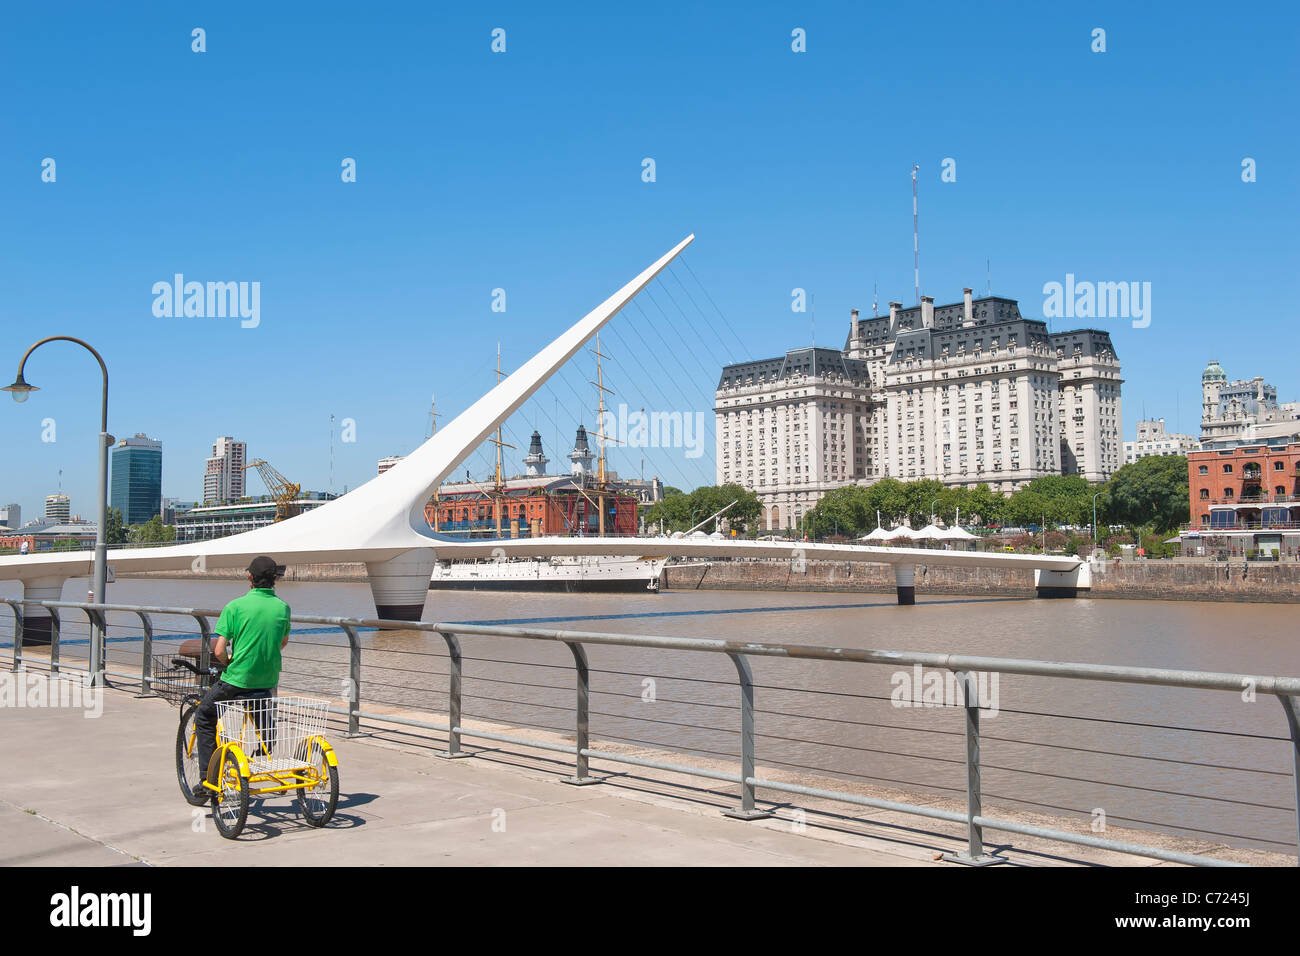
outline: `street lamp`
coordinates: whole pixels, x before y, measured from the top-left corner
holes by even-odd
[[[931,512],[931,525],[935,525],[935,506],[938,500],[937,498],[932,501]]]
[[[37,348],[51,341],[70,341],[87,349],[99,363],[103,377],[101,409],[101,430],[99,438],[99,464],[98,517],[93,576],[93,598],[95,604],[104,604],[106,597],[106,530],[108,511],[108,449],[115,439],[107,433],[108,373],[103,357],[86,342],[71,336],[52,336],[39,341],[29,348],[20,362],[15,383],[0,390],[8,391],[16,402],[24,403],[31,393],[39,388],[26,382],[23,373],[26,361]],[[92,682],[103,683],[104,630],[97,626],[90,647],[90,673]]]
[[[1096,551],[1098,544],[1098,534],[1096,510],[1096,505],[1097,499],[1103,492],[1099,492],[1094,495],[1092,499],[1094,544],[1094,551]]]

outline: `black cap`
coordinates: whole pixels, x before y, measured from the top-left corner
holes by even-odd
[[[259,556],[254,558],[246,570],[256,578],[268,576],[280,572],[280,568],[272,558],[265,556]]]

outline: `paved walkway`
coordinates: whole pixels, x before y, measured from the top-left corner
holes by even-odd
[[[506,765],[482,758],[447,761],[431,755],[430,748],[376,738],[332,739],[340,756],[342,793],[336,818],[325,831],[305,827],[289,797],[252,803],[245,833],[235,843],[221,838],[206,811],[188,807],[179,794],[173,761],[177,711],[158,699],[139,700],[124,692],[108,691],[100,718],[86,718],[80,709],[0,707],[0,865],[108,866],[129,864],[388,865],[842,865],[926,863],[924,853],[894,854],[809,837],[775,827],[755,826],[709,813],[692,812],[625,796],[620,787],[573,787],[560,782],[561,773]]]
[[[0,866],[27,865],[65,866],[250,864],[261,865],[521,865],[790,866],[823,865],[945,866],[938,854],[965,849],[965,826],[805,797],[776,807],[771,819],[744,823],[721,815],[738,803],[735,785],[593,760],[593,774],[608,780],[600,786],[572,787],[562,781],[572,773],[572,757],[522,746],[484,747],[470,738],[471,759],[445,760],[435,755],[446,743],[437,733],[386,724],[355,740],[329,732],[341,760],[341,798],[335,818],[324,831],[306,827],[289,796],[252,802],[247,826],[237,842],[220,838],[206,808],[192,808],[182,800],[175,775],[174,748],[178,711],[159,699],[137,699],[127,689],[106,692],[100,717],[86,718],[82,709],[0,705]],[[1103,865],[1158,866],[1153,860],[1036,839],[988,833],[985,845],[1012,865],[1051,866]],[[1294,865],[1294,858],[1151,833],[1116,831],[1109,836],[1259,865]],[[1043,826],[1070,827],[1072,822],[1002,810],[1000,815]],[[957,810],[959,801],[916,794],[912,800]],[[646,758],[673,759],[672,755],[623,747]],[[517,734],[544,738],[540,732],[515,730]]]

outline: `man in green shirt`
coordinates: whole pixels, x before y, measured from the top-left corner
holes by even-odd
[[[199,767],[206,771],[216,747],[217,703],[239,699],[265,699],[272,696],[281,671],[281,651],[287,643],[290,629],[290,608],[274,594],[274,582],[284,572],[271,557],[258,556],[247,567],[250,589],[247,594],[228,603],[222,611],[215,628],[217,639],[213,648],[213,656],[226,667],[222,675],[207,692],[197,710],[195,720]],[[205,797],[212,795],[200,783],[193,788],[196,795]]]

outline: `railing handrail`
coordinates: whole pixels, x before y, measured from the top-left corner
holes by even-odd
[[[985,671],[1012,674],[1275,694],[1285,711],[1293,753],[1297,824],[1300,829],[1300,678],[912,652],[513,627],[449,622],[418,622],[291,614],[291,622],[337,626],[348,637],[349,665],[344,711],[330,705],[329,710],[347,717],[348,734],[358,734],[361,717],[447,732],[449,749],[439,754],[448,758],[472,756],[460,747],[464,735],[574,755],[576,774],[565,781],[579,786],[603,782],[588,772],[589,758],[739,783],[742,806],[723,812],[738,819],[753,820],[771,816],[773,811],[756,807],[757,788],[822,798],[966,824],[967,850],[943,857],[954,862],[983,865],[1003,860],[984,852],[983,828],[1186,864],[1235,867],[1232,861],[985,816],[981,804],[979,688],[972,675]],[[754,685],[748,661],[750,656],[859,663],[927,666],[951,671],[964,688],[961,704],[966,720],[967,807],[965,813],[756,777]],[[741,773],[735,774],[595,749],[589,743],[590,670],[584,648],[591,644],[724,653],[736,668],[741,699]],[[575,744],[570,746],[461,726],[463,660],[458,635],[496,636],[564,643],[573,654],[576,683]],[[450,661],[447,725],[361,710],[361,647],[358,628],[435,632],[446,642]],[[143,696],[151,695],[152,613],[194,618],[200,632],[199,667],[208,667],[212,629],[207,620],[221,614],[215,610],[158,606],[0,598],[13,611],[15,622],[13,669],[21,668],[27,608],[40,607],[49,611],[50,673],[60,673],[61,609],[82,610],[102,640],[108,612],[134,613],[141,619],[143,648],[140,678]],[[90,679],[102,684],[110,672],[101,653],[98,673],[87,672]]]
[[[760,642],[740,642],[709,639],[605,632],[543,629],[450,622],[405,621],[291,614],[291,622],[390,630],[397,629],[551,641],[640,647],[871,664],[917,664],[937,668],[1191,688],[1240,691],[1244,688],[1279,696],[1300,696],[1300,677],[1235,673],[950,654]],[[213,617],[221,615],[219,610],[105,603],[0,599],[4,603],[105,612],[109,611]]]

